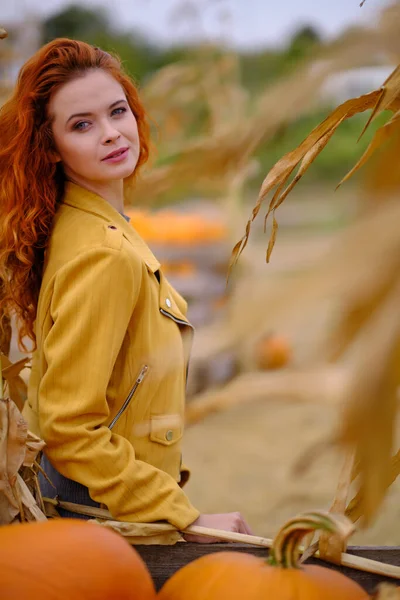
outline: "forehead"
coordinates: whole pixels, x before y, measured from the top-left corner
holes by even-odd
[[[95,112],[99,110],[103,110],[117,100],[126,98],[124,90],[120,84],[109,74],[99,69],[99,70],[89,72],[84,75],[75,78],[63,85],[55,92],[50,101],[49,106],[50,111],[55,117],[59,116],[68,116],[71,114],[81,112]]]

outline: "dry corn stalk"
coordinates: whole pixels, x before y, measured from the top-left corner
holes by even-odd
[[[364,506],[363,491],[361,488],[357,493],[346,508],[346,514],[354,523],[363,517]],[[387,488],[391,486],[400,474],[400,449],[395,456],[391,460],[390,473],[389,478],[386,484]],[[356,477],[358,474],[358,469],[357,467],[352,477]]]
[[[366,281],[365,285],[356,286],[350,290],[341,302],[340,320],[336,325],[326,344],[327,348],[327,358],[330,363],[342,359],[346,360],[346,355],[356,343],[359,336],[373,314],[380,306],[396,283],[396,279],[400,269],[400,255],[397,261],[396,254],[371,276],[370,281]]]
[[[252,223],[257,216],[265,199],[270,192],[275,189],[265,217],[265,224],[271,214],[273,220],[272,231],[267,250],[267,262],[269,262],[275,241],[278,225],[274,213],[323,149],[343,121],[359,113],[372,109],[372,113],[364,129],[363,134],[373,118],[385,110],[390,110],[395,114],[385,125],[378,129],[364,154],[351,171],[345,177],[339,185],[345,181],[371,157],[373,153],[396,133],[400,131],[400,65],[393,72],[380,89],[345,102],[333,111],[321,124],[316,127],[298,147],[281,158],[270,170],[262,185],[258,199],[246,227],[245,234],[233,249],[231,258],[230,269],[235,265],[240,255],[246,246],[249,238]],[[297,166],[298,170],[292,181],[288,183],[290,177]]]
[[[340,475],[335,497],[329,512],[343,515],[345,514],[349,491],[352,479],[352,475],[354,459],[353,453],[349,452],[346,456]],[[321,532],[319,539],[319,550],[321,558],[337,564],[341,564],[341,555],[346,549],[346,542],[338,535]]]
[[[365,328],[369,336],[366,341],[379,340],[379,350],[383,351],[377,360],[374,347],[364,353],[356,366],[353,385],[343,422],[342,440],[356,448],[360,474],[361,495],[363,507],[362,512],[366,523],[374,516],[381,503],[390,479],[390,464],[393,442],[393,424],[396,412],[396,391],[400,381],[400,318],[398,312],[400,296],[400,281],[379,308],[378,315],[371,318],[372,325],[368,322]],[[391,178],[391,191],[399,181],[397,174],[397,150],[400,146],[400,64],[378,90],[344,102],[310,133],[300,146],[280,159],[270,171],[264,181],[257,201],[246,227],[245,234],[233,249],[229,270],[234,266],[248,242],[252,223],[256,218],[267,195],[275,189],[266,214],[265,221],[272,216],[272,228],[266,258],[268,263],[275,243],[278,226],[274,213],[301,178],[344,120],[370,108],[372,112],[364,128],[363,133],[374,118],[384,110],[391,110],[394,114],[375,134],[367,149],[352,170],[343,178],[342,183],[363,166],[378,149],[382,149],[385,171],[396,170],[396,176]],[[297,166],[297,173],[289,184],[289,178]]]
[[[396,586],[390,584],[384,583],[379,586],[377,591],[375,595],[373,596],[373,600],[400,600],[400,588]]]
[[[17,520],[46,520],[45,516],[20,473],[23,468],[29,469],[32,477],[35,481],[36,474],[34,470],[37,455],[44,446],[44,442],[29,432],[26,423],[14,402],[9,399],[0,398],[0,524],[7,524]],[[39,492],[38,484],[34,490]]]
[[[369,321],[358,340],[358,354],[353,372],[353,382],[350,386],[342,424],[341,441],[355,449],[360,488],[362,509],[365,525],[376,513],[392,480],[392,459],[394,440],[394,430],[397,408],[397,392],[400,382],[400,319],[399,315],[400,295],[400,279],[397,284]],[[379,357],[375,354],[379,347]]]
[[[21,371],[26,367],[30,361],[29,357],[22,358],[13,364],[4,354],[0,354],[1,363],[3,368],[2,371],[4,380],[6,384],[7,394],[15,403],[20,411],[22,411],[24,403],[27,397],[27,385],[20,375]]]
[[[347,549],[347,541],[336,534],[325,532],[321,532],[317,541],[312,544],[314,534],[312,533],[305,537],[304,542],[305,550],[302,555],[301,562],[305,562],[318,551],[321,559],[340,565],[342,558],[342,553]],[[348,495],[352,479],[352,475],[354,459],[353,454],[347,453],[339,478],[338,484],[334,499],[328,512],[337,515],[345,515]]]

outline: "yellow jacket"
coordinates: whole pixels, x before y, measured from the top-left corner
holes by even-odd
[[[181,465],[181,451],[187,367],[193,331],[186,317],[186,303],[168,282],[160,270],[158,280],[155,274],[160,265],[144,242],[129,223],[104,199],[68,181],[63,202],[57,212],[46,258],[36,320],[37,350],[34,355],[24,415],[30,429],[46,442],[46,454],[53,465],[61,474],[86,486],[93,500],[106,505],[115,519],[136,522],[168,521],[182,530],[200,515],[181,488],[188,478],[188,471]]]

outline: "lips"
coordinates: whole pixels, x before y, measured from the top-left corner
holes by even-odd
[[[117,149],[110,153],[105,157],[101,160],[105,160],[116,157],[128,150],[128,147],[123,147],[118,149]]]

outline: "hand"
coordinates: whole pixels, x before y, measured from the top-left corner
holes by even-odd
[[[247,524],[239,512],[231,512],[233,513],[217,514],[204,514],[199,516],[198,519],[191,524],[193,526],[199,526],[209,528],[220,529],[226,531],[235,532],[252,535],[252,532]],[[208,537],[185,533],[184,536],[185,540],[189,542],[200,543],[215,543],[223,541],[218,538]]]

